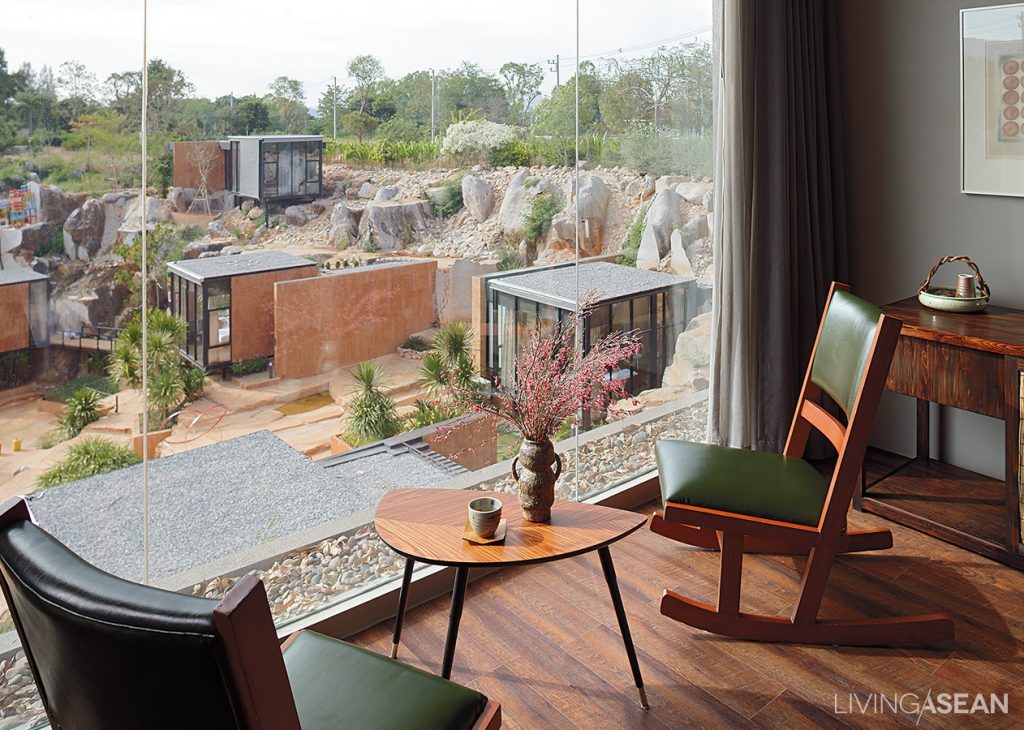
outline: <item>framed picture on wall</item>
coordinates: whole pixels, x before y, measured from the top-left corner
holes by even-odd
[[[961,82],[962,192],[967,193],[1024,197],[1024,3],[961,10]]]

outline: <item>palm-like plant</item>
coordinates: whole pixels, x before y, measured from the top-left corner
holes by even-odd
[[[380,440],[395,435],[401,431],[401,424],[394,401],[381,390],[386,386],[386,376],[381,366],[371,361],[365,361],[357,364],[349,373],[360,389],[352,400],[346,426],[345,437],[350,443],[359,444]]]
[[[462,322],[453,322],[442,326],[435,337],[431,351],[423,360],[419,372],[421,380],[425,383],[432,397],[438,398],[444,394],[446,388],[454,385],[462,389],[469,389],[475,386],[476,373],[471,354],[471,349],[474,333],[470,326]]]
[[[98,420],[100,416],[99,409],[99,395],[96,391],[86,388],[79,388],[66,400],[65,409],[59,421],[60,435],[64,440],[76,437],[88,425]]]
[[[148,386],[146,394],[150,411],[158,424],[165,420],[169,412],[184,401],[199,398],[207,375],[202,368],[192,368],[180,351],[184,343],[187,331],[185,321],[163,310],[151,309],[147,316]],[[110,378],[131,388],[140,388],[142,379],[142,324],[139,316],[118,333],[107,367]]]

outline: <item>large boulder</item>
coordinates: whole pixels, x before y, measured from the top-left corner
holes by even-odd
[[[701,239],[709,236],[709,230],[708,219],[706,215],[699,215],[686,222],[681,228],[680,233],[682,238],[683,244],[687,246]]]
[[[76,331],[85,326],[112,326],[128,305],[131,295],[130,289],[119,282],[118,273],[124,269],[125,264],[112,262],[96,262],[84,268],[81,263],[68,268],[63,280],[58,276],[58,283],[51,297],[51,310],[58,330]]]
[[[43,251],[48,250],[56,229],[54,224],[45,221],[23,226],[19,228],[12,228],[4,231],[5,235],[2,248],[2,252],[19,258],[26,262],[30,261]],[[11,240],[7,242],[8,234]]]
[[[174,211],[178,213],[183,213],[187,212],[190,206],[195,199],[197,191],[195,188],[183,187],[172,187],[168,190],[167,197],[168,202]]]
[[[400,187],[397,185],[385,185],[378,189],[374,196],[374,200],[384,202],[398,198],[400,193]]]
[[[680,230],[676,229],[672,233],[670,238],[671,242],[671,256],[670,267],[673,273],[683,276],[694,276],[694,271],[683,243],[683,238]]]
[[[355,242],[360,234],[357,213],[340,201],[334,206],[330,218],[331,227],[328,236],[328,243],[339,248],[346,248]]]
[[[204,254],[212,253],[217,254],[228,244],[222,241],[197,240],[186,245],[183,251],[183,259],[193,259],[202,258]]]
[[[222,238],[234,238],[234,237],[230,230],[226,227],[222,221],[218,220],[213,220],[207,226],[207,230],[211,235]]]
[[[604,232],[607,226],[608,207],[612,196],[612,191],[602,178],[595,174],[581,176],[577,195],[578,201],[580,224],[582,231],[580,237],[581,256],[596,256],[602,252]]]
[[[661,259],[671,251],[671,232],[683,224],[682,199],[672,188],[666,188],[656,195],[648,211],[637,258],[637,267],[655,269]]]
[[[529,170],[521,170],[511,180],[502,202],[499,214],[499,223],[502,234],[511,239],[517,239],[521,238],[526,220],[533,206],[535,199],[542,194],[557,194],[555,186],[545,178],[537,176],[530,176]]]
[[[107,215],[105,206],[99,199],[89,199],[82,206],[71,213],[64,225],[64,247],[66,256],[73,259],[89,260],[98,255],[104,242]]]
[[[472,175],[465,175],[462,181],[462,190],[463,202],[472,217],[479,222],[484,222],[493,212],[496,202],[495,192],[490,183],[483,178]]]
[[[675,344],[673,359],[664,372],[662,388],[681,388],[688,392],[694,392],[707,388],[711,351],[712,334],[711,329],[711,313],[704,313],[693,318],[684,332],[679,335]]]
[[[293,226],[304,226],[312,220],[316,218],[316,212],[308,205],[293,205],[287,207],[284,212],[284,219],[287,224]]]
[[[688,182],[680,182],[675,188],[677,193],[687,202],[694,205],[702,205],[707,194],[711,192],[712,188],[712,183],[700,182]]]
[[[415,244],[426,230],[430,216],[429,204],[425,201],[397,202],[390,201],[384,202],[373,201],[367,204],[361,217],[358,231],[360,240],[366,248],[372,246],[381,251],[396,251]]]
[[[86,193],[66,193],[58,187],[47,185],[39,185],[39,220],[60,226],[61,227],[74,210],[82,206],[88,197]]]

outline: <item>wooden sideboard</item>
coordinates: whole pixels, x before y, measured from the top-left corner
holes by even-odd
[[[992,306],[980,314],[951,314],[928,309],[912,297],[883,307],[884,311],[904,322],[886,385],[889,390],[917,398],[916,453],[909,458],[873,449],[865,465],[861,489],[854,499],[855,507],[887,518],[1020,569],[1024,567],[1024,552],[1021,548],[1020,489],[1022,438],[1021,410],[1024,393],[1024,311]],[[929,458],[929,406],[931,402],[979,413],[1004,421],[1005,477],[999,480]]]

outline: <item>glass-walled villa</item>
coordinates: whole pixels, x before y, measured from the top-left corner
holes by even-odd
[[[557,265],[496,274],[485,278],[487,310],[487,376],[513,383],[515,358],[537,329],[548,334],[578,306],[580,300],[589,301],[592,308],[586,320],[583,336],[583,350],[613,331],[640,331],[643,348],[636,358],[609,374],[610,378],[624,381],[626,390],[632,395],[661,386],[663,373],[672,357],[675,340],[696,313],[696,279],[662,272],[642,270],[609,262],[594,262],[577,265]]]

